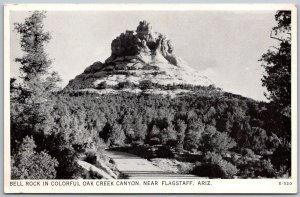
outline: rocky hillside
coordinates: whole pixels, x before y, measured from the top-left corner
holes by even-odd
[[[173,85],[180,85],[185,84],[199,86],[208,86],[213,84],[209,79],[190,67],[181,59],[175,55],[171,41],[163,34],[152,31],[151,25],[145,21],[141,21],[136,30],[137,31],[126,31],[111,42],[111,56],[106,59],[104,63],[99,61],[86,68],[83,73],[77,76],[72,80],[69,83],[66,88],[68,90],[76,90],[83,91],[90,90],[105,92],[109,90],[116,89],[113,91],[128,90],[140,91],[140,85],[149,83],[162,86]]]

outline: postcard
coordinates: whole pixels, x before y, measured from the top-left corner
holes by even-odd
[[[109,193],[113,194],[154,193],[184,194],[215,193],[249,193],[297,193],[297,10],[294,4],[6,4],[4,8],[4,118],[4,193]]]

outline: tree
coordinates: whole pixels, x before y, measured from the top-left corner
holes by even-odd
[[[214,126],[208,126],[205,131],[202,138],[202,142],[201,147],[202,145],[202,149],[205,152],[209,151],[219,153],[221,154],[226,152],[228,150],[236,146],[236,142],[231,138],[230,138],[228,134],[224,132],[220,132],[216,130]]]
[[[149,143],[152,144],[159,144],[161,140],[160,140],[158,136],[159,136],[160,131],[158,127],[155,125],[154,124],[149,134]]]
[[[110,145],[115,145],[120,146],[124,145],[124,140],[125,142],[126,137],[122,128],[121,125],[117,124],[114,124],[112,127],[109,138]]]
[[[267,149],[266,144],[267,146],[268,135],[267,137],[266,131],[262,129],[257,127],[253,127],[251,133],[252,133],[251,140],[251,146],[252,150],[253,150],[257,153],[262,154],[260,153]]]
[[[280,144],[278,148],[276,148],[272,156],[271,161],[275,168],[279,170],[280,168],[284,168],[284,170],[286,173],[287,171],[290,176],[291,172],[291,143],[287,142],[284,142]]]
[[[167,126],[169,127],[163,129],[159,134],[159,137],[162,143],[162,144],[166,144],[173,145],[175,144],[175,141],[177,136],[176,136],[177,134],[172,125]]]
[[[277,114],[277,116],[270,118],[275,124],[275,128],[277,131],[275,134],[283,138],[283,141],[290,142],[291,138],[291,38],[291,11],[286,11],[278,10],[275,16],[275,20],[277,21],[277,26],[273,27],[270,37],[278,41],[278,45],[271,50],[269,49],[267,53],[263,54],[261,60],[263,64],[262,65],[265,70],[265,74],[262,79],[263,86],[265,86],[269,93],[267,97],[271,102],[268,110],[273,114]],[[272,158],[272,163],[277,169],[284,165],[285,170],[290,174],[291,158],[291,151],[288,145],[281,144],[274,152]]]
[[[106,82],[107,81],[102,81],[104,82],[99,83],[96,88],[97,89],[101,89],[99,90],[103,89],[106,89],[108,86]]]
[[[44,12],[34,11],[30,17],[26,18],[24,23],[15,23],[15,29],[20,35],[20,43],[22,51],[25,53],[23,57],[19,58],[16,58],[16,62],[18,62],[22,65],[20,69],[23,73],[24,80],[28,81],[36,77],[39,77],[44,74],[47,74],[52,61],[48,59],[48,58],[44,48],[45,44],[48,43],[51,38],[50,33],[44,31],[43,19],[46,17]]]
[[[46,97],[45,93],[50,92],[57,90],[57,82],[61,81],[61,80],[57,72],[50,72],[50,67],[53,60],[49,59],[45,49],[46,44],[50,41],[51,37],[50,33],[44,30],[44,26],[43,21],[46,17],[45,12],[34,11],[31,16],[25,19],[25,23],[15,23],[14,28],[20,36],[20,45],[24,55],[15,59],[15,61],[21,64],[20,68],[21,74],[21,78],[23,79],[22,88],[27,90],[31,92],[30,98],[31,97],[35,96],[34,99],[38,99],[40,95]]]
[[[291,102],[291,11],[277,11],[275,18],[277,22],[277,26],[272,28],[270,37],[278,41],[279,42],[278,46],[269,49],[267,53],[263,54],[261,59],[263,68],[265,69],[265,73],[262,79],[262,85],[266,87],[269,93],[265,94],[268,99],[272,101],[277,108],[284,114],[290,118]]]
[[[149,89],[151,89],[153,86],[154,85],[152,81],[150,80],[142,80],[144,81],[140,81],[139,85],[140,89],[144,90]]]
[[[204,130],[205,127],[201,120],[194,118],[188,117],[187,127],[185,136],[184,141],[184,149],[191,151],[194,151],[198,149],[200,140],[202,138],[202,134]],[[195,114],[192,116],[196,116],[196,114]],[[190,116],[189,114],[188,116]]]
[[[231,163],[225,160],[223,160],[222,156],[216,153],[212,152],[207,152],[204,158],[204,162],[202,163],[197,162],[195,168],[193,169],[193,173],[197,175],[202,177],[217,178],[232,178],[238,173],[238,169]]]
[[[19,177],[23,177],[40,178],[30,166],[34,168],[50,162],[52,157],[56,160],[55,165],[58,165],[57,156],[63,155],[64,159],[58,159],[60,163],[56,173],[46,177],[47,178],[58,177],[66,173],[68,165],[65,165],[70,155],[65,154],[62,149],[57,148],[63,143],[56,134],[63,131],[56,124],[53,114],[55,103],[53,100],[53,92],[58,90],[57,82],[61,80],[56,72],[50,72],[50,67],[52,62],[48,57],[45,47],[51,38],[50,33],[44,30],[43,20],[46,18],[45,12],[35,11],[22,23],[14,23],[15,29],[20,36],[20,45],[23,52],[23,56],[15,59],[16,63],[20,63],[21,83],[16,85],[13,78],[11,85],[13,92],[14,99],[11,100],[11,154],[17,156],[13,158],[12,166],[16,169],[20,166],[24,166],[29,169],[26,171],[17,171]],[[26,135],[31,136],[35,139],[35,150],[24,151],[20,150],[22,141],[27,140]],[[55,141],[60,142],[55,146],[49,142],[54,135]],[[28,158],[33,157],[31,160],[26,161],[23,155],[27,155]],[[40,151],[46,149],[50,154]],[[41,177],[45,177],[41,171]],[[49,163],[50,170],[52,169]]]
[[[177,134],[178,132],[177,137],[177,149],[180,153],[181,152],[183,151],[183,147],[184,143],[185,133],[187,126],[184,121],[180,120],[178,120],[176,128]]]
[[[11,106],[12,112],[17,112],[12,114],[18,116],[12,118],[20,121],[12,123],[12,133],[14,133],[18,141],[26,135],[34,135],[37,133],[44,133],[45,122],[48,118],[53,104],[49,98],[53,91],[58,91],[57,83],[61,80],[56,72],[50,72],[51,61],[45,51],[45,46],[51,38],[50,33],[44,30],[43,20],[46,17],[44,12],[35,11],[22,23],[15,23],[14,25],[15,29],[20,36],[20,46],[24,54],[21,58],[16,58],[15,61],[21,64],[20,69],[22,82],[14,88],[18,90],[15,96],[15,98]]]
[[[138,115],[134,124],[133,125],[134,134],[134,138],[133,140],[139,143],[143,143],[146,137],[147,127],[147,126],[143,121],[142,116],[140,116]]]
[[[52,179],[56,178],[56,172],[55,168],[59,165],[56,159],[51,157],[49,154],[43,151],[39,153],[34,150],[36,147],[35,143],[32,137],[26,136],[23,140],[18,152],[12,156],[11,165],[12,165],[11,178],[14,179]]]

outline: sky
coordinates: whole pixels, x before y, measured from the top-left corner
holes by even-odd
[[[51,69],[58,72],[63,80],[61,86],[67,85],[68,81],[83,72],[86,67],[97,61],[104,62],[109,57],[111,52],[110,45],[112,40],[127,30],[135,30],[140,20],[146,20],[151,23],[153,31],[159,32],[167,36],[173,42],[175,54],[184,60],[192,67],[211,79],[216,85],[224,90],[258,100],[266,100],[263,94],[266,90],[262,85],[261,80],[263,73],[263,69],[259,60],[263,54],[272,46],[276,46],[276,41],[270,38],[270,31],[276,24],[274,17],[275,11],[158,11],[48,11],[44,23],[45,30],[51,32],[52,38],[46,48],[49,57],[54,60]],[[10,18],[11,35],[10,40],[10,60],[11,76],[16,77],[20,75],[18,71],[20,65],[13,60],[22,55],[19,44],[19,37],[13,29],[13,23],[22,21],[31,14],[26,11],[11,11]]]

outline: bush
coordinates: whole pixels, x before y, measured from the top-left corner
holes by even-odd
[[[78,153],[77,153],[73,150],[66,147],[61,147],[61,150],[55,150],[55,154],[58,155],[59,153],[59,156],[57,156],[58,162],[59,160],[59,165],[57,171],[57,179],[76,179],[82,175],[83,169],[78,165],[77,161],[78,157]]]
[[[109,132],[109,137],[108,139],[110,146],[120,146],[124,145],[124,142],[126,138],[126,136],[125,136],[123,128],[118,124],[114,124],[112,127],[110,134]]]
[[[140,81],[139,86],[139,88],[143,90],[150,89],[152,88],[154,84],[153,83],[152,81],[148,80],[142,80],[144,81]]]
[[[197,162],[195,167],[192,172],[194,174],[202,177],[217,178],[232,178],[238,173],[238,169],[232,164],[222,159],[221,155],[214,153],[208,152],[205,157],[204,161],[206,162],[202,163]]]
[[[266,144],[268,140],[268,137],[266,131],[260,128],[256,127],[255,127],[253,128],[252,129],[253,134],[252,139],[252,143],[251,148],[258,154],[260,154],[267,149]]]
[[[265,177],[269,178],[276,177],[276,172],[273,167],[272,162],[271,164],[270,160],[262,160],[262,162],[260,162],[258,167],[255,169],[257,169],[255,173],[256,176]]]
[[[100,89],[106,89],[108,86],[106,82],[104,81],[100,83],[96,86],[96,89],[102,90]]]
[[[56,178],[56,172],[55,168],[59,165],[56,159],[51,157],[48,153],[44,152],[43,151],[39,153],[34,150],[36,146],[32,137],[26,136],[23,141],[19,149],[18,153],[13,155],[11,161],[12,170],[11,173],[11,179],[52,179]]]
[[[145,66],[144,64],[143,70],[159,70],[159,67],[154,65],[146,64]]]
[[[291,148],[289,143],[284,143],[280,145],[276,148],[271,159],[272,163],[273,164],[275,168],[279,170],[280,168],[285,167],[289,172],[290,175],[291,163]]]
[[[97,157],[96,153],[92,151],[88,151],[86,154],[86,156],[85,161],[91,164],[96,164],[97,158]]]
[[[162,147],[159,147],[156,153],[156,156],[160,158],[174,158],[174,156],[175,156],[173,152],[169,147],[165,146],[160,146]]]
[[[283,175],[282,170],[281,172],[277,172],[275,168],[273,166],[270,160],[266,160],[266,159],[259,160],[251,158],[241,157],[236,163],[236,164],[240,171],[239,176],[243,178],[255,178],[259,177],[274,178]]]
[[[198,176],[204,177],[215,178],[221,178],[225,176],[225,174],[219,165],[215,164],[207,163],[199,164],[201,163],[196,163],[196,165],[192,172],[194,174]]]
[[[178,143],[178,141],[174,139],[169,139],[166,143],[166,145],[172,147],[176,147]]]
[[[246,149],[242,149],[241,152],[242,155],[245,156],[253,157],[254,155],[254,154],[253,150],[252,150],[248,148],[244,148]]]
[[[161,141],[158,137],[154,137],[150,139],[148,143],[150,144],[148,145],[156,145],[160,144],[160,140]]]
[[[72,145],[72,146],[76,152],[80,153],[84,153],[85,151],[88,147],[88,143],[76,143]]]
[[[50,155],[56,158],[59,164],[58,168],[55,170],[57,170],[57,174],[56,179],[69,179],[76,178],[80,177],[81,174],[83,169],[77,164],[77,161],[79,157],[83,153],[78,153],[73,147],[69,140],[70,140],[70,138],[66,138],[66,129],[63,134],[63,132],[56,133],[58,134],[53,134],[47,137],[44,143],[44,147],[47,147]]]
[[[123,82],[118,83],[117,87],[116,85],[116,89],[123,89],[130,88],[134,87],[134,84],[132,82],[127,81]]]
[[[211,151],[219,153],[223,153],[235,147],[236,146],[236,142],[230,137],[228,133],[222,132],[217,131],[215,127],[210,125],[211,126],[208,126],[203,134],[202,141],[202,147],[203,151]]]

